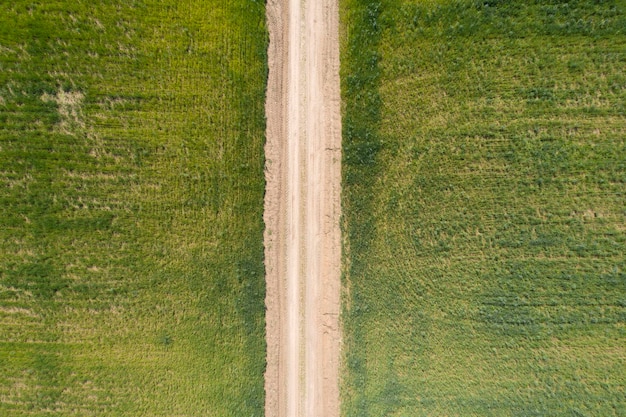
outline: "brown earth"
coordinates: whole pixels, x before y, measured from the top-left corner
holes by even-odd
[[[266,103],[267,118],[265,224],[265,246],[267,293],[266,299],[267,367],[265,378],[266,397],[265,416],[292,417],[339,417],[340,283],[341,243],[339,222],[340,218],[341,136],[339,76],[338,9],[337,0],[267,0],[267,18],[270,36],[268,89]]]

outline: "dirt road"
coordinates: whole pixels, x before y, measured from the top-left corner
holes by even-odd
[[[338,373],[340,341],[339,317],[340,305],[340,165],[341,159],[338,26],[338,0],[268,0],[267,13],[270,36],[268,89],[266,107],[267,120],[266,169],[265,231],[267,286],[267,329],[266,416],[291,417],[337,417],[339,413]]]

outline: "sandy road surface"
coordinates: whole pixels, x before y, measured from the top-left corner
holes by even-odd
[[[270,36],[268,89],[266,107],[267,120],[266,169],[265,231],[267,287],[267,330],[266,415],[284,417],[335,417],[339,415],[338,375],[340,336],[338,319],[340,308],[340,165],[341,159],[338,30],[338,0],[268,0],[267,13]]]

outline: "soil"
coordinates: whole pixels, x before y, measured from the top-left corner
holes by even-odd
[[[269,73],[266,107],[267,118],[265,224],[265,248],[267,291],[266,300],[267,367],[265,377],[266,399],[266,416],[291,417],[339,417],[340,304],[341,244],[340,227],[341,133],[339,75],[338,0],[267,0],[267,17],[270,39],[268,55]]]

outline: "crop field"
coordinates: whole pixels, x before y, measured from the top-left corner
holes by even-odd
[[[344,266],[344,342],[343,415],[356,417],[379,416],[626,416],[626,5],[624,1],[374,0],[343,0],[342,5],[342,71],[344,167],[343,172],[343,225],[346,256]]]
[[[263,373],[265,366],[263,240],[263,178],[264,108],[267,40],[264,2],[251,0],[0,1],[0,416],[259,416],[263,414]]]

